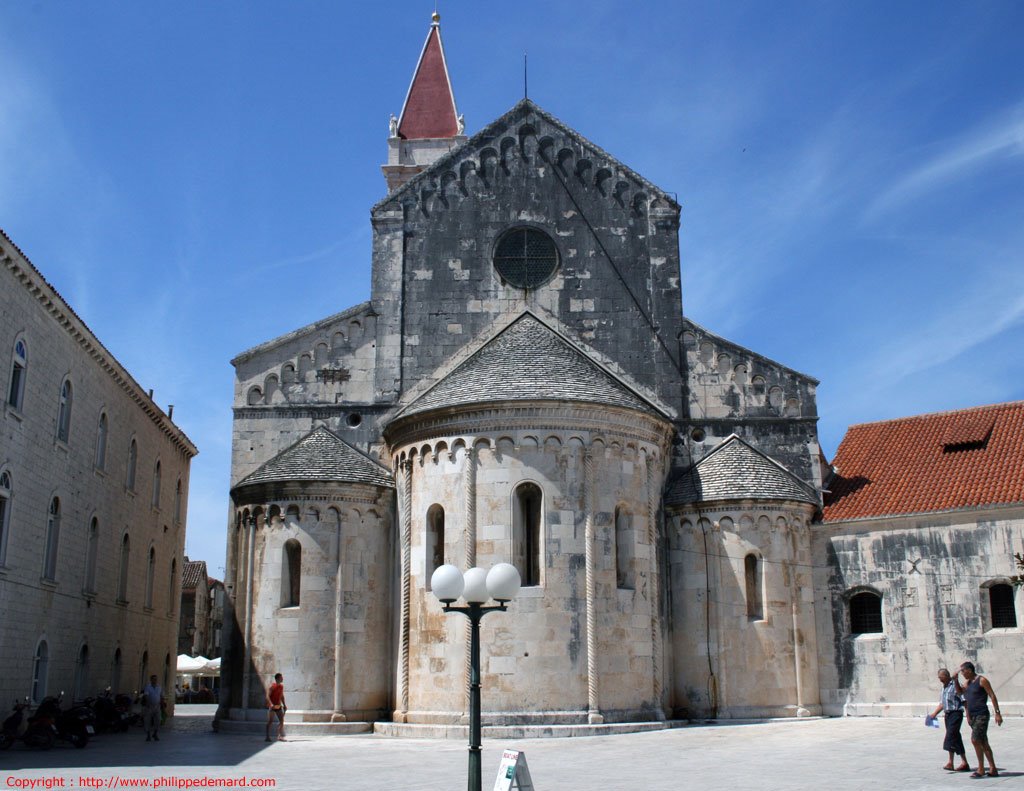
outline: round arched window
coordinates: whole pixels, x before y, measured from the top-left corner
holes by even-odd
[[[558,265],[558,251],[552,238],[542,231],[535,228],[520,226],[506,231],[499,239],[494,250],[493,262],[495,268],[504,281],[513,286],[521,288],[534,288],[546,282],[554,273]]]

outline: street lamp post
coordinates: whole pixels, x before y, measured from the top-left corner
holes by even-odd
[[[468,766],[468,791],[481,791],[482,774],[481,757],[481,699],[479,627],[483,616],[490,612],[507,611],[507,603],[514,598],[521,584],[520,574],[513,565],[500,562],[488,571],[481,568],[471,568],[464,574],[456,567],[447,563],[436,569],[431,578],[431,590],[444,606],[444,612],[457,612],[466,615],[470,623],[470,696]],[[452,605],[461,595],[467,606]],[[498,605],[484,606],[488,598],[493,598]]]

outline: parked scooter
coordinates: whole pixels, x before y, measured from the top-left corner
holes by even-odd
[[[130,712],[126,712],[116,704],[111,688],[107,688],[95,698],[86,698],[86,703],[92,710],[95,722],[95,727],[98,732],[123,732],[127,730],[130,724]]]
[[[71,710],[66,711],[62,710],[60,705],[63,695],[62,691],[58,697],[50,696],[45,698],[29,721],[30,727],[34,724],[41,723],[52,725],[56,736],[69,742],[75,747],[80,749],[85,747],[94,731],[93,726],[85,722],[83,717]]]
[[[26,718],[25,713],[29,703],[25,702],[15,701],[12,714],[7,717],[0,731],[0,749],[8,749],[16,740],[23,740],[27,746],[34,749],[50,749],[54,744],[57,734],[55,725],[46,718],[38,719],[34,717]]]

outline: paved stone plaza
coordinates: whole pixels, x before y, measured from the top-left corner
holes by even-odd
[[[919,719],[846,718],[752,724],[698,725],[671,730],[616,736],[563,739],[531,739],[512,744],[485,739],[483,789],[492,789],[502,747],[516,747],[525,750],[537,791],[566,791],[591,788],[653,791],[687,789],[900,789],[906,791],[974,786],[1019,787],[1024,776],[1020,736],[1021,720],[1015,718],[992,730],[992,739],[1002,778],[980,780],[942,771],[941,731],[925,728]],[[16,787],[17,779],[63,778],[67,787],[86,787],[81,781],[89,777],[94,787],[130,787],[123,779],[149,777],[154,788],[158,778],[199,781],[209,778],[273,779],[276,789],[329,789],[341,791],[454,791],[465,788],[466,746],[462,742],[358,736],[348,737],[300,737],[284,743],[266,744],[261,736],[210,733],[206,716],[179,718],[158,743],[146,744],[141,732],[98,738],[83,751],[62,745],[42,754],[17,747],[0,754],[4,788]]]

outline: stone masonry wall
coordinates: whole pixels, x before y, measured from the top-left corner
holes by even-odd
[[[5,669],[0,681],[0,701],[25,696],[32,690],[34,658],[40,640],[48,642],[47,693],[94,694],[109,684],[125,692],[139,689],[141,679],[155,672],[169,688],[174,682],[177,627],[190,459],[196,449],[89,332],[87,328],[12,245],[0,241],[0,393],[0,471],[9,473],[12,484],[0,577],[0,659]],[[23,339],[28,349],[23,403],[19,410],[7,404],[15,339]],[[60,501],[60,524],[55,575],[47,580],[43,568],[48,512],[53,497]],[[66,442],[56,437],[60,395],[65,378],[72,383],[70,431]],[[122,599],[118,594],[121,541],[127,533],[130,543],[127,593]],[[95,586],[86,585],[90,523],[97,520]],[[130,440],[137,442],[135,488],[126,486]],[[98,464],[97,446],[101,413],[107,416],[106,457]],[[158,460],[161,468],[159,498],[153,500],[154,468]],[[150,550],[154,555],[150,607],[147,602]],[[121,652],[120,670],[113,664],[116,650]],[[87,646],[87,661],[80,662],[82,646]]]

